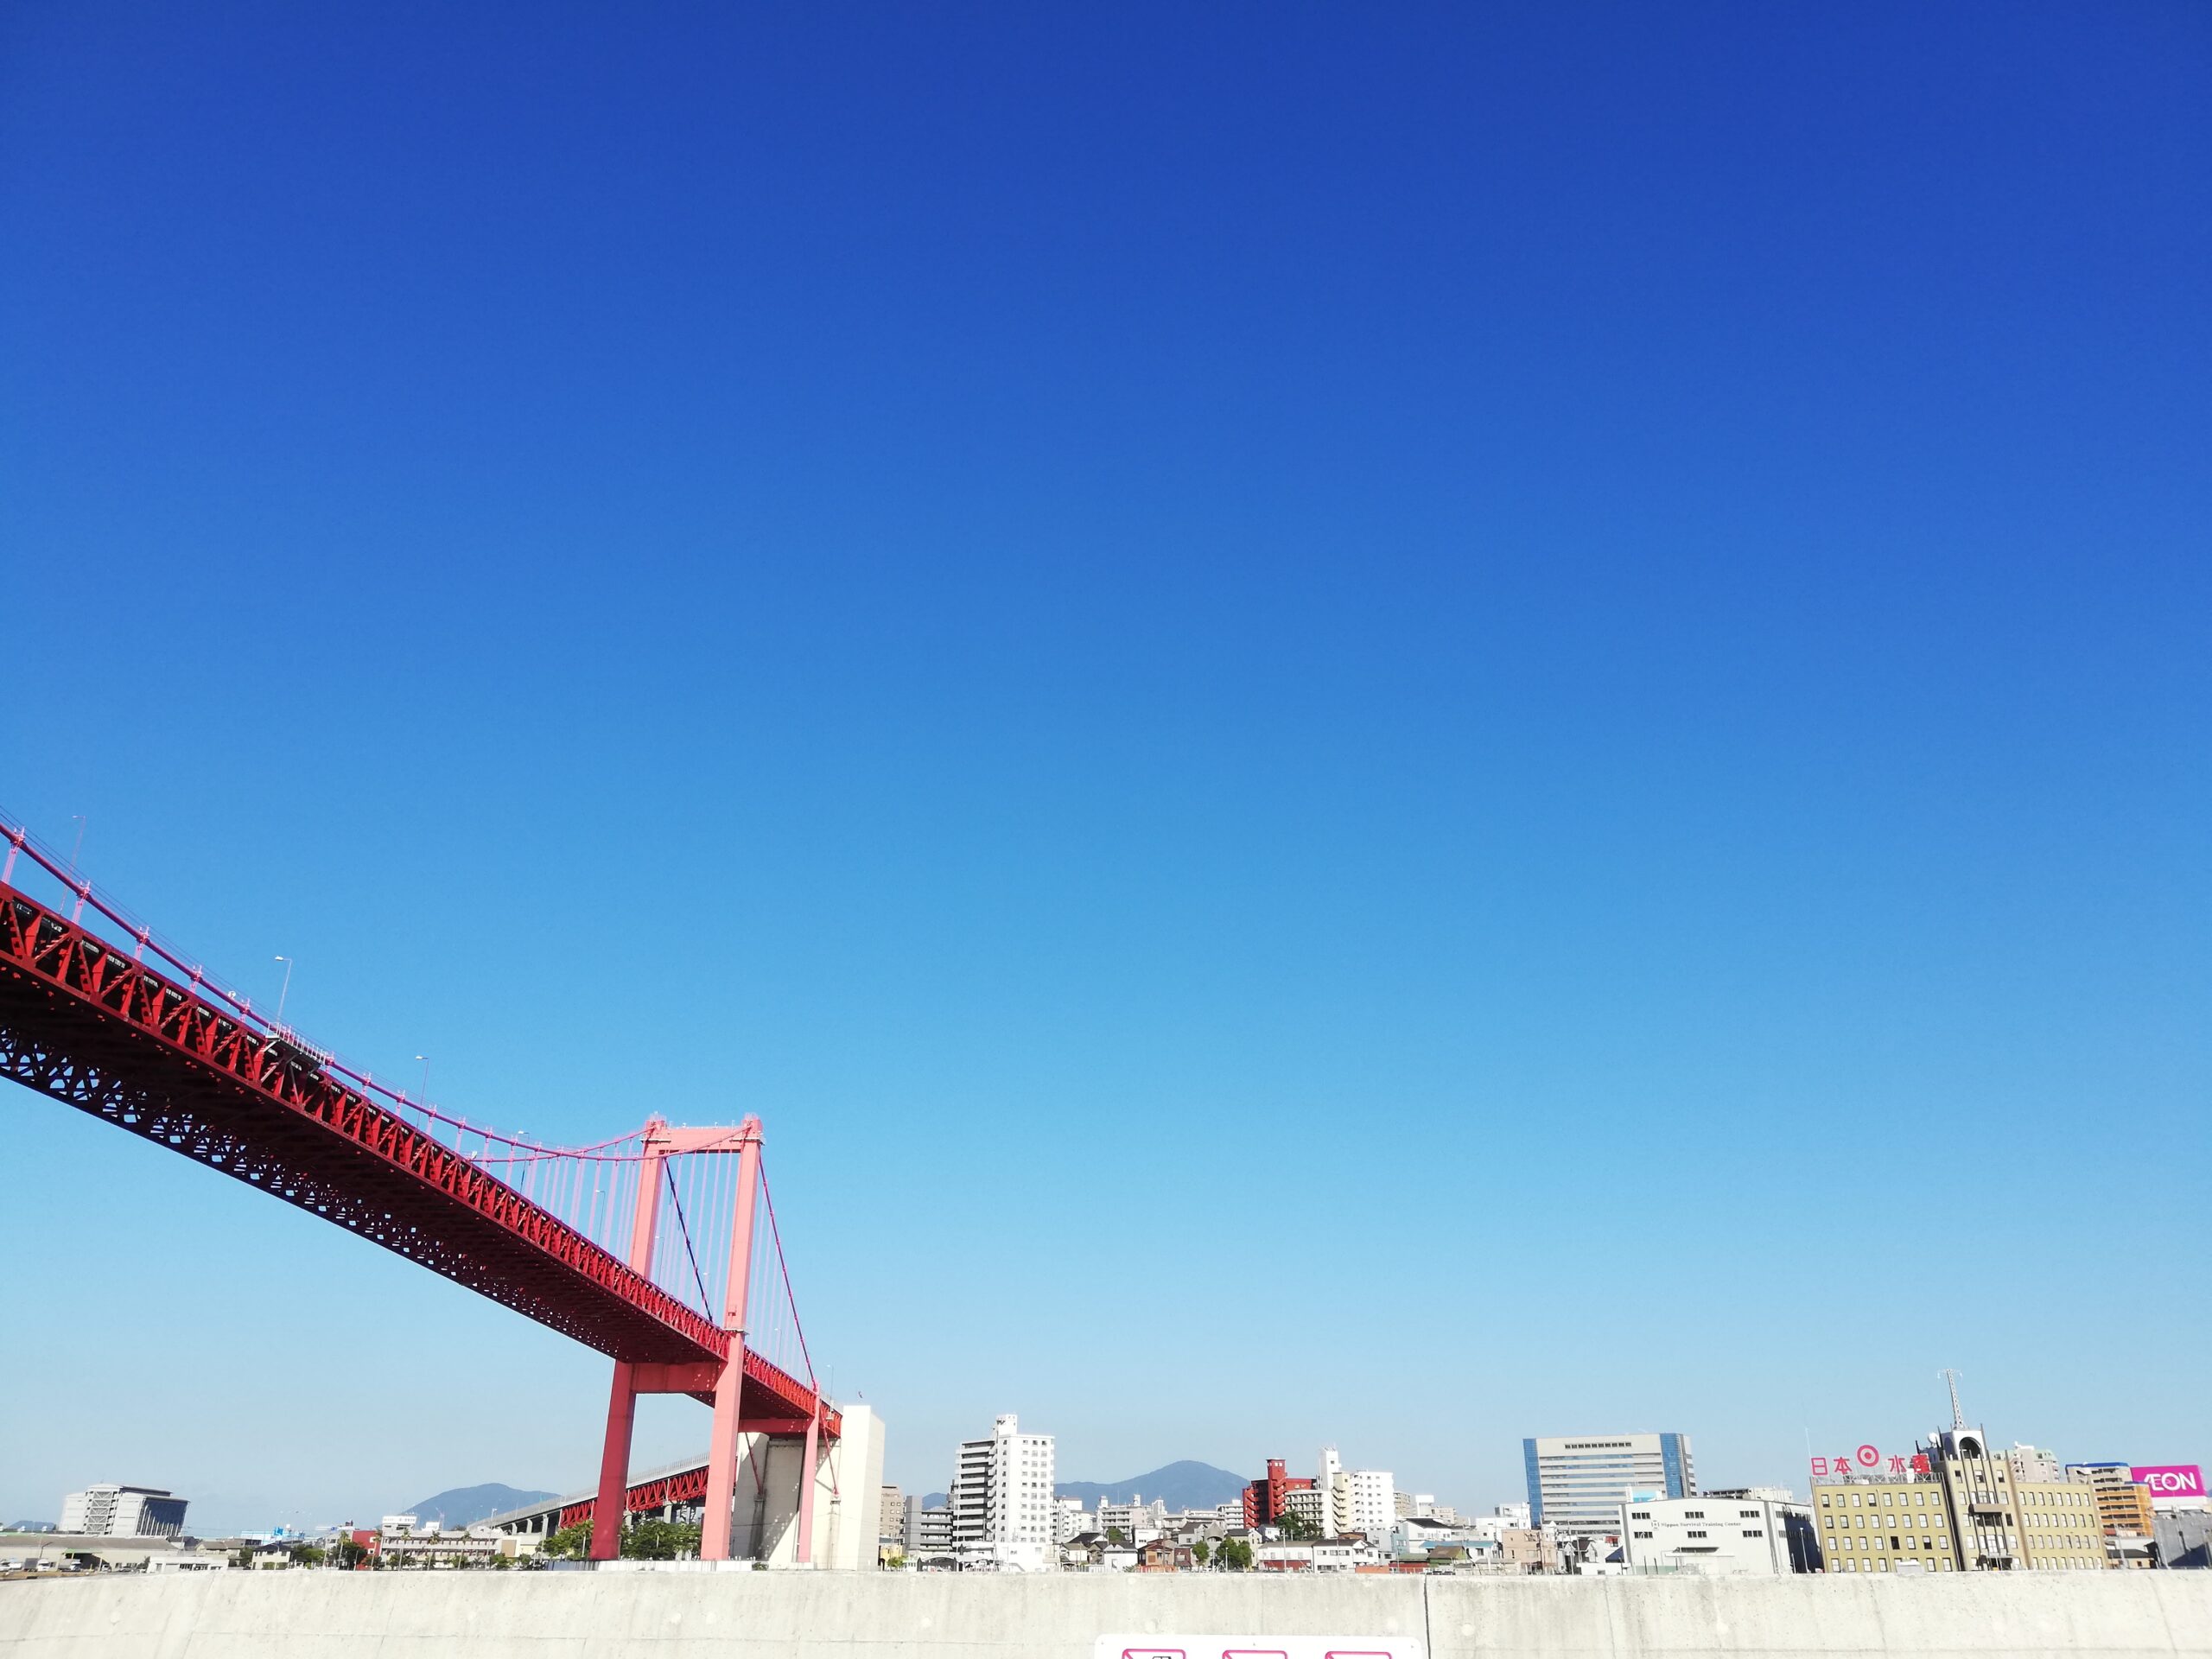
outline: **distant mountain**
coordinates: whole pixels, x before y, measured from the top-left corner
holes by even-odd
[[[558,1495],[546,1491],[515,1489],[496,1482],[443,1491],[414,1504],[405,1512],[415,1514],[424,1525],[435,1521],[448,1528],[466,1526],[505,1511],[553,1498]]]
[[[1171,1510],[1211,1507],[1240,1499],[1249,1478],[1198,1461],[1181,1460],[1117,1483],[1065,1482],[1055,1485],[1057,1497],[1078,1498],[1087,1506],[1104,1502],[1128,1503],[1140,1494],[1145,1502],[1161,1499]]]
[[[1241,1498],[1248,1478],[1195,1460],[1181,1460],[1118,1483],[1065,1482],[1056,1484],[1056,1497],[1078,1499],[1089,1507],[1101,1501],[1127,1503],[1140,1495],[1147,1504],[1155,1498],[1164,1501],[1170,1510],[1213,1507]],[[946,1508],[950,1500],[944,1493],[934,1492],[922,1495],[923,1509]]]

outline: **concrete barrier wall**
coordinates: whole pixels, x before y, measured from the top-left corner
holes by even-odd
[[[1241,1632],[1287,1636],[1385,1636],[1424,1644],[1429,1659],[1705,1655],[1821,1659],[1833,1656],[2212,1656],[2212,1573],[2037,1574],[1718,1580],[1278,1578],[1256,1575],[920,1575],[862,1573],[347,1573],[295,1571],[0,1584],[0,1659],[416,1659],[465,1652],[476,1659],[1090,1659],[1101,1634]]]

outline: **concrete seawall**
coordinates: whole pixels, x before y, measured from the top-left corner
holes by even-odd
[[[978,1576],[858,1573],[350,1573],[289,1572],[0,1584],[0,1659],[416,1659],[463,1651],[488,1659],[795,1658],[806,1654],[878,1659],[1090,1659],[1107,1633],[1385,1637],[1422,1644],[1429,1659],[1535,1659],[1535,1656],[2155,1656],[2212,1659],[2212,1572],[1709,1580],[1281,1578],[1225,1574]]]

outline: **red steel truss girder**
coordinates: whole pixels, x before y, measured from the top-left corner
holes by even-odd
[[[695,1503],[703,1501],[707,1493],[708,1466],[702,1463],[694,1467],[631,1485],[626,1490],[625,1508],[629,1514],[654,1510],[671,1503]],[[555,1525],[557,1531],[590,1520],[594,1500],[588,1498],[563,1507]]]
[[[702,1503],[708,1491],[708,1465],[704,1463],[628,1486],[625,1495],[626,1513],[652,1511],[670,1503]],[[759,1433],[797,1438],[804,1435],[806,1423],[803,1418],[779,1419],[741,1420],[740,1433]],[[554,1529],[563,1529],[591,1520],[594,1500],[589,1496],[562,1507]]]
[[[709,1321],[486,1171],[328,1075],[316,1055],[245,1023],[14,889],[0,883],[0,1073],[317,1214],[614,1358],[670,1365],[725,1361],[729,1338]],[[804,1415],[815,1404],[809,1387],[747,1351],[744,1366],[747,1414]]]

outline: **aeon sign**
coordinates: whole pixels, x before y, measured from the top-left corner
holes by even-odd
[[[2192,1498],[2201,1500],[2206,1496],[2202,1468],[2197,1465],[2157,1465],[2131,1467],[2131,1481],[2147,1487],[2152,1499]]]

